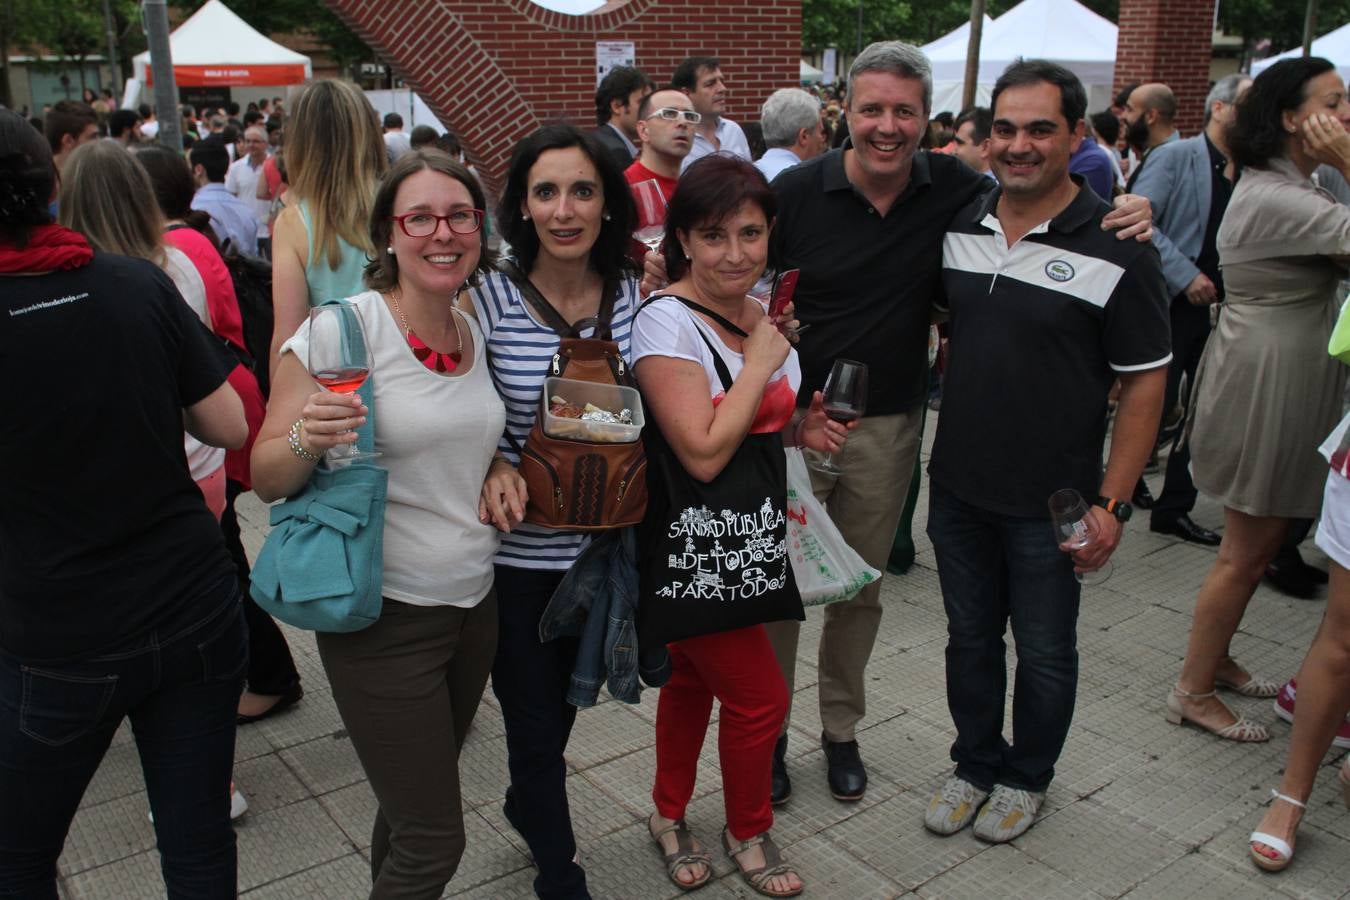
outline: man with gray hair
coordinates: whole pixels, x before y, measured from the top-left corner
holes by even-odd
[[[269,236],[268,220],[271,206],[270,201],[257,199],[257,184],[267,158],[268,140],[265,129],[255,126],[245,130],[243,142],[243,155],[231,164],[225,180],[225,188],[252,210],[257,227],[257,244],[246,251],[252,253],[260,248],[266,256]]]
[[[770,182],[782,171],[821,154],[828,146],[819,100],[800,88],[786,88],[772,92],[761,108],[761,125],[767,151],[755,164]]]
[[[931,64],[917,47],[890,40],[869,45],[855,60],[849,73],[846,101],[850,138],[844,145],[782,172],[773,183],[780,209],[770,239],[772,260],[779,269],[801,269],[795,297],[797,318],[811,325],[797,346],[803,379],[797,402],[804,411],[814,391],[822,390],[834,360],[844,358],[867,363],[870,372],[865,411],[844,450],[834,456],[842,475],[812,473],[813,487],[847,542],[872,566],[883,572],[916,465],[928,379],[927,345],[932,302],[940,296],[943,236],[959,210],[994,184],[952,156],[919,150],[932,105]],[[819,701],[830,792],[842,802],[862,799],[868,782],[855,734],[866,711],[865,674],[882,615],[878,583],[872,583],[853,598],[826,606],[818,651]],[[794,686],[800,623],[788,620],[766,626],[790,692]],[[787,721],[773,758],[772,801],[784,803],[792,791],[786,767]],[[1136,203],[1107,217],[1107,227],[1144,224],[1121,234],[1147,230],[1147,204]]]
[[[1154,241],[1162,257],[1163,271],[1169,296],[1173,350],[1164,397],[1164,435],[1169,427],[1179,436],[1182,424],[1171,415],[1177,404],[1182,374],[1192,385],[1210,330],[1210,305],[1223,300],[1223,283],[1216,243],[1217,232],[1234,187],[1234,167],[1229,159],[1226,135],[1235,113],[1235,103],[1251,82],[1249,75],[1234,74],[1217,81],[1207,98],[1203,133],[1157,145],[1138,169],[1133,184],[1135,192],[1150,198],[1155,216]],[[1189,447],[1174,438],[1162,492],[1152,505],[1150,530],[1202,545],[1218,546],[1220,535],[1193,522],[1190,516],[1198,495],[1189,473]],[[1144,85],[1131,94],[1131,105],[1144,89]],[[1146,489],[1136,485],[1135,497],[1143,496]]]

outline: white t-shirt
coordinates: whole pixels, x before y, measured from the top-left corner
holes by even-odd
[[[725,393],[710,349],[700,335],[705,335],[717,349],[733,381],[744,366],[744,355],[729,348],[710,325],[672,296],[651,301],[633,320],[631,350],[634,367],[646,356],[661,356],[691,361],[701,365],[708,379],[710,397],[716,405]],[[752,432],[779,430],[791,416],[801,384],[801,372],[796,352],[794,348],[768,382]],[[771,419],[778,427],[760,427]]]
[[[498,547],[498,530],[478,520],[478,503],[482,485],[505,423],[505,410],[489,375],[482,332],[472,316],[461,316],[459,326],[474,337],[474,361],[470,372],[459,377],[435,374],[416,359],[390,309],[378,292],[368,291],[349,299],[361,313],[371,356],[376,450],[382,454],[374,463],[389,471],[383,552],[385,597],[417,606],[476,606],[493,586],[493,557]],[[309,327],[307,320],[280,350],[293,352],[307,366]]]
[[[164,268],[188,305],[208,329],[212,327],[207,302],[205,285],[196,267],[184,253],[175,247],[165,245],[166,261]],[[196,482],[211,475],[225,464],[225,450],[204,444],[185,432],[184,445],[191,476]]]
[[[232,162],[228,170],[225,182],[226,189],[248,207],[252,213],[257,227],[257,238],[266,240],[269,235],[268,221],[271,207],[271,200],[259,200],[256,196],[257,183],[262,174],[264,165],[260,164],[254,167],[249,156],[244,156]]]

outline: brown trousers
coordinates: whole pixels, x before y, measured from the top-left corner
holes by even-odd
[[[317,634],[317,645],[340,714],[379,805],[372,832],[372,900],[437,900],[454,874],[466,846],[457,758],[486,686],[496,648],[497,614],[495,590],[473,608],[414,606],[385,598],[381,618],[366,630],[345,634]]]

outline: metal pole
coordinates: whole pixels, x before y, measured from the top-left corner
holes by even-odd
[[[121,72],[117,52],[115,22],[112,14],[110,0],[103,0],[103,13],[108,49],[108,57],[111,73],[114,98],[120,105],[120,99],[123,92]]]
[[[982,34],[982,25],[986,7],[986,0],[971,0],[970,27],[963,94],[962,109],[967,109],[975,104],[978,82],[980,53]]]
[[[1307,0],[1307,4],[1303,34],[1302,53],[1304,57],[1311,56],[1311,47],[1315,34],[1317,15],[1317,0]]]
[[[861,54],[863,47],[863,23],[864,5],[863,0],[859,0],[857,12],[857,46],[856,53]]]
[[[149,50],[156,111],[159,124],[158,143],[178,153],[184,151],[176,85],[171,54],[166,0],[143,0],[142,9]]]

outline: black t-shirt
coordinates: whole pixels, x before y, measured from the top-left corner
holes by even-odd
[[[163,272],[147,261],[97,253],[90,265],[40,276],[0,278],[0,382],[7,386],[5,427],[0,436],[0,647],[23,660],[51,662],[95,655],[124,647],[156,628],[168,633],[195,623],[221,605],[221,583],[236,576],[218,526],[189,473],[183,445],[183,410],[217,390],[229,374],[215,342]]]
[[[1153,244],[1122,240],[1099,227],[1110,208],[1078,179],[1079,195],[1057,216],[1007,249],[995,213],[998,191],[971,204],[957,217],[945,239],[943,281],[951,315],[950,351],[943,384],[943,401],[929,469],[931,479],[969,504],[1004,515],[1046,518],[1048,497],[1059,488],[1075,488],[1089,501],[1099,494],[1107,394],[1118,375],[1164,367],[1171,359],[1168,299],[1159,255]]]
[[[771,237],[772,261],[777,269],[799,268],[801,272],[795,296],[797,319],[810,325],[797,347],[803,375],[798,404],[808,405],[813,391],[821,390],[836,357],[867,363],[870,372],[866,415],[894,414],[914,408],[927,393],[927,344],[932,304],[940,292],[943,233],[959,210],[994,183],[952,156],[916,152],[909,186],[883,218],[847,179],[844,167],[844,147],[783,171],[773,182],[779,208]]]

